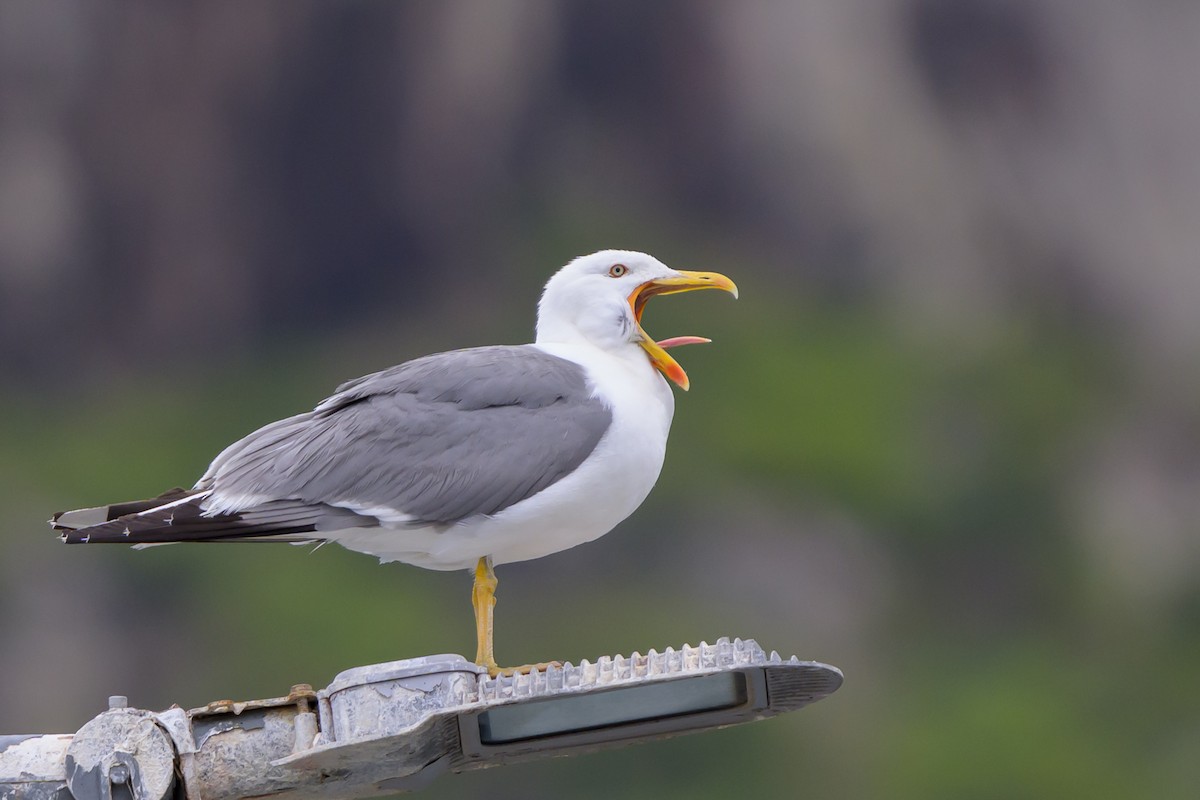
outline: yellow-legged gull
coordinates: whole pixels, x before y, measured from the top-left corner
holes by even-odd
[[[474,569],[473,603],[476,617],[478,663],[499,672],[493,653],[494,565],[537,558],[587,542],[608,532],[640,506],[659,476],[675,403],[667,379],[687,390],[689,378],[665,348],[708,340],[686,336],[655,342],[640,325],[645,304],[652,296],[704,289],[738,292],[733,282],[718,273],[675,270],[639,251],[608,250],[575,259],[549,279],[539,304],[536,341],[528,345],[479,347],[427,356],[346,383],[313,410],[267,425],[223,450],[191,490],[177,490],[149,500],[56,514],[52,522],[67,543],[149,544],[192,541],[330,541],[380,558],[437,570]]]

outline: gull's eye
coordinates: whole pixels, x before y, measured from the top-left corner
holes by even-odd
[[[608,270],[608,275],[613,278],[619,278],[627,274],[628,268],[622,264],[615,264]]]

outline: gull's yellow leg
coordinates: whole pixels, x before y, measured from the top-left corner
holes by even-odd
[[[475,664],[487,667],[492,674],[499,669],[494,657],[493,646],[495,591],[498,582],[493,569],[491,556],[486,556],[479,559],[475,571],[475,578],[472,593],[477,635],[477,649]]]
[[[476,623],[477,645],[476,664],[486,667],[490,676],[517,674],[544,670],[551,666],[561,666],[560,661],[531,664],[510,668],[500,668],[495,660],[493,646],[495,593],[498,582],[494,572],[491,556],[486,556],[479,559],[476,566],[472,597]]]

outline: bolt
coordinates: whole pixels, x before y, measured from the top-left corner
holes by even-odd
[[[110,783],[122,785],[128,783],[130,776],[129,768],[123,764],[117,764],[112,767],[109,772],[109,777]]]
[[[108,698],[108,707],[110,710],[128,708],[128,700],[127,696],[115,695]]]

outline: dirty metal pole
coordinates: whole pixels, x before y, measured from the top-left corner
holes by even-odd
[[[842,683],[841,671],[829,665],[768,654],[753,640],[721,639],[715,644],[599,659],[525,675],[490,678],[482,668],[457,655],[428,656],[346,670],[322,691],[296,684],[287,696],[248,702],[219,701],[189,712],[177,707],[159,713],[129,708],[124,697],[109,698],[109,708],[71,735],[0,736],[0,800],[228,800],[269,795],[275,800],[349,800],[417,790],[442,774],[557,755],[568,755],[747,722],[798,709],[832,694]]]

